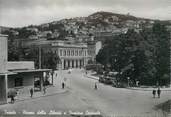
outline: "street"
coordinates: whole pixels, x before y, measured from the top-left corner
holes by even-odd
[[[71,74],[68,74],[68,71],[64,70],[65,71],[58,71],[58,77],[54,79],[54,85],[61,87],[61,82],[62,84],[63,79],[65,79],[64,81],[66,85],[67,90],[63,93],[51,95],[33,99],[21,101],[19,101],[13,104],[0,105],[0,110],[2,111],[7,110],[11,111],[14,110],[18,112],[22,112],[23,110],[32,111],[37,112],[35,111],[42,110],[49,112],[50,110],[63,111],[70,111],[68,110],[77,111],[99,111],[104,115],[115,115],[119,114],[126,115],[136,115],[154,113],[156,112],[154,108],[154,106],[170,99],[171,95],[169,91],[162,92],[161,97],[160,99],[156,98],[154,99],[152,96],[152,92],[148,91],[133,90],[122,88],[115,88],[111,86],[99,83],[98,82],[97,80],[91,79],[86,77],[84,71],[79,69],[75,69],[77,70],[72,70]],[[98,89],[97,90],[93,89],[96,82],[97,84]]]

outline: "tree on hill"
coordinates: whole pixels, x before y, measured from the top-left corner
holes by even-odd
[[[13,34],[13,30],[5,30],[7,31],[3,31],[2,34],[8,35],[8,60],[11,61],[18,61],[20,57],[21,51],[21,49],[20,48],[16,46],[15,41],[15,40],[17,37],[17,36]]]
[[[164,84],[169,83],[170,79],[169,81],[170,74],[169,76],[170,72],[170,35],[168,31],[166,30],[165,25],[158,23],[156,23],[153,27],[154,38],[155,38],[157,43],[155,47],[156,47],[155,57],[156,64],[155,64],[157,72],[156,73],[156,77],[158,81],[159,85],[163,85]]]

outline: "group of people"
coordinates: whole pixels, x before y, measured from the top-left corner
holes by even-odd
[[[158,90],[154,89],[153,88],[152,95],[153,93],[153,98],[157,97],[156,96],[156,91],[159,99],[160,98],[161,92],[160,88],[156,89]]]

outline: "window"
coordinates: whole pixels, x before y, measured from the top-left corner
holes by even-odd
[[[71,55],[71,51],[69,49],[69,57]]]
[[[66,56],[66,50],[64,50],[64,56]]]
[[[74,51],[73,49],[71,55],[74,56]]]
[[[58,51],[56,49],[56,54],[58,54]]]
[[[60,50],[60,56],[62,56],[62,50]]]
[[[67,51],[67,56],[71,55],[70,54],[70,51],[68,49]]]
[[[16,78],[14,79],[15,87],[23,86],[23,78]]]
[[[75,53],[76,56],[78,56],[78,50],[76,50]]]
[[[80,57],[82,52],[82,51],[80,49],[79,54]]]

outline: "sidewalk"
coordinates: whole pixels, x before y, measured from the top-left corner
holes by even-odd
[[[134,90],[148,91],[152,91],[154,88],[151,87],[149,88],[135,87],[127,87],[127,89]],[[159,88],[163,91],[171,91],[171,87],[167,88]],[[155,89],[157,89],[156,87]]]
[[[28,92],[27,94],[21,94],[15,97],[15,102],[23,101],[28,100],[39,98],[43,97],[52,96],[57,94],[61,94],[67,92],[69,89],[67,87],[64,89],[62,89],[61,84],[62,80],[61,75],[58,74],[56,78],[56,75],[54,75],[54,81],[53,85],[50,85],[46,87],[46,91],[45,95],[43,91],[37,91],[33,93],[33,97],[31,99],[29,91]],[[11,100],[12,99],[8,98],[8,102],[11,102]]]
[[[155,88],[151,87],[147,88],[141,87],[128,87],[126,88],[130,90],[134,90],[147,91],[151,91]],[[85,73],[85,77],[90,78],[95,80],[99,80],[99,77],[97,76],[93,76],[91,72],[90,72],[86,74]],[[159,88],[163,91],[171,91],[171,87],[167,87],[169,88]],[[156,87],[155,89],[157,89]]]
[[[14,102],[29,100],[43,97],[52,96],[58,94],[64,93],[68,91],[66,87],[66,89],[59,88],[58,86],[50,86],[46,88],[46,92],[44,95],[43,91],[40,91],[34,92],[33,97],[31,98],[29,93],[27,94],[17,95],[19,96],[15,97],[16,101]],[[10,102],[10,98],[8,98],[8,102]]]

